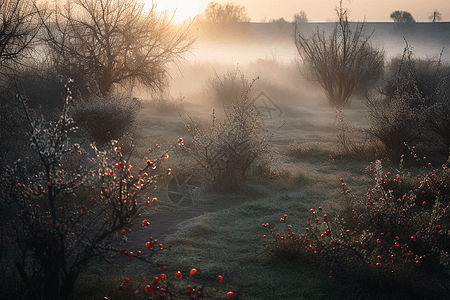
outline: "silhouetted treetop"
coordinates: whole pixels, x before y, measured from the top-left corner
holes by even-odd
[[[204,21],[219,24],[225,24],[235,22],[249,22],[250,20],[246,14],[246,10],[244,6],[236,5],[232,3],[228,3],[223,5],[219,4],[220,3],[210,2],[202,15]]]
[[[400,11],[398,10],[391,13],[390,18],[394,20],[394,22],[405,23],[412,23],[416,22],[412,15],[409,12],[405,11]]]

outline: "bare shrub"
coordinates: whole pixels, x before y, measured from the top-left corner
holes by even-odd
[[[213,110],[212,121],[205,130],[201,129],[192,118],[188,117],[184,122],[192,138],[192,145],[188,150],[198,162],[202,169],[201,173],[206,190],[221,193],[229,193],[238,190],[242,181],[245,179],[248,169],[252,163],[259,155],[268,150],[270,138],[267,130],[264,129],[260,121],[259,112],[252,102],[249,95],[251,84],[245,94],[240,98],[233,99],[235,101],[228,105],[224,105],[225,114],[223,118],[219,120]]]
[[[214,97],[215,101],[215,105],[220,107],[226,105],[236,102],[241,98],[245,96],[245,94],[249,92],[248,87],[249,83],[242,72],[238,68],[232,71],[228,71],[222,78],[216,72],[214,77],[209,77],[207,83],[208,87],[212,93]]]
[[[405,144],[412,145],[419,141],[423,127],[421,120],[423,120],[422,116],[423,98],[415,83],[411,66],[411,58],[412,52],[408,45],[405,48],[399,68],[401,70],[405,65],[407,72],[399,72],[395,85],[396,87],[393,94],[377,95],[374,93],[370,94],[366,94],[366,104],[369,110],[369,117],[372,123],[368,132],[374,139],[379,141],[384,145],[386,155],[396,162],[400,159],[401,153],[405,151]]]
[[[310,38],[297,31],[297,25],[295,29],[295,43],[304,68],[299,67],[304,77],[310,80],[316,81],[322,86],[325,91],[328,102],[335,107],[340,107],[349,104],[351,96],[357,91],[365,91],[370,89],[381,78],[384,65],[384,52],[372,46],[370,42],[370,36],[366,37],[363,36],[364,23],[361,25],[357,25],[355,30],[352,30],[348,20],[347,11],[343,10],[341,1],[341,6],[337,13],[340,21],[335,24],[334,29],[329,37],[326,37],[324,32],[321,32],[318,27],[316,31]]]
[[[425,59],[414,57],[411,49],[408,49],[408,52],[400,56],[395,57],[390,60],[386,66],[385,77],[383,82],[382,93],[388,97],[392,98],[397,88],[398,83],[401,78],[407,78],[409,82],[404,82],[403,90],[407,91],[410,93],[415,93],[417,89],[425,100],[424,106],[433,105],[438,99],[443,97],[445,92],[450,89],[450,83],[447,79],[450,74],[450,67],[443,64],[441,60],[442,52],[439,58],[434,59],[430,58]]]
[[[350,157],[354,159],[360,159],[365,157],[367,153],[368,144],[368,135],[366,131],[361,128],[356,128],[351,126],[341,108],[338,110],[336,110],[336,116],[334,122],[334,126],[339,132],[337,135],[338,142],[340,155],[347,157]]]
[[[110,140],[119,140],[133,127],[135,119],[142,107],[142,101],[136,98],[129,97],[124,95],[109,93],[103,95],[98,88],[91,89],[91,95],[87,100],[80,97],[73,109],[73,119],[86,130],[92,139],[101,147],[105,146]]]
[[[27,105],[31,108],[36,109],[41,108],[41,112],[45,114],[55,113],[57,110],[62,108],[64,100],[63,97],[65,91],[64,87],[64,83],[67,79],[52,70],[45,70],[41,65],[41,69],[34,68],[30,68],[15,78],[22,91],[26,95],[27,101]]]
[[[403,94],[399,94],[389,103],[385,103],[382,98],[366,100],[370,108],[370,112],[369,116],[372,123],[368,133],[374,138],[383,144],[385,155],[394,161],[398,161],[406,149],[404,143],[413,145],[420,140],[421,135],[420,128],[418,124],[417,111],[409,106],[410,95]]]
[[[448,107],[448,95],[449,87],[446,80],[449,73],[448,67],[442,66],[440,60],[422,59],[414,58],[411,48],[407,43],[401,58],[394,58],[388,65],[386,79],[379,94],[366,94],[366,103],[370,111],[370,117],[372,125],[369,131],[370,135],[383,144],[387,151],[387,155],[394,160],[400,159],[401,152],[405,150],[405,143],[412,146],[419,142],[428,146],[442,142],[446,148],[450,147],[450,134],[448,129],[450,114]]]
[[[158,97],[153,98],[150,102],[150,105],[154,108],[156,112],[161,113],[179,113],[184,111],[185,109],[185,98],[181,93],[179,97],[180,98],[175,98],[168,96],[161,95]]]
[[[407,94],[414,95],[414,99],[411,99],[410,106],[423,112],[418,116],[423,122],[425,136],[423,141],[429,143],[436,141],[445,145],[447,151],[450,146],[450,114],[448,93],[450,92],[450,82],[448,78],[450,75],[450,70],[449,66],[442,64],[441,59],[423,59],[413,57],[411,49],[408,49],[408,52],[401,57],[392,59],[387,69],[387,78],[382,91],[386,98],[386,101],[390,101],[398,92],[400,83],[402,93]]]
[[[450,100],[447,95],[443,100],[437,102],[433,105],[427,108],[424,115],[426,124],[429,129],[439,138],[435,139],[445,145],[446,150],[450,149]]]

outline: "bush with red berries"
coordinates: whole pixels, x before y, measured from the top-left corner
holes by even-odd
[[[131,155],[125,157],[116,141],[111,141],[110,146],[100,151],[94,147],[95,157],[70,138],[76,138],[77,128],[68,114],[72,94],[66,84],[65,106],[58,120],[51,122],[41,119],[35,120],[30,118],[23,96],[18,92],[19,103],[23,106],[30,132],[31,154],[21,158],[6,166],[0,176],[1,206],[2,259],[7,259],[10,269],[17,271],[25,287],[22,297],[29,298],[64,299],[68,298],[81,271],[96,257],[103,257],[109,253],[120,251],[111,246],[112,241],[124,239],[139,214],[151,205],[150,199],[144,196],[144,191],[153,186],[158,177],[162,176],[168,171],[157,169],[158,159],[164,159],[167,155],[163,152],[154,159],[150,159],[151,150],[139,167],[133,163]],[[134,256],[135,252],[128,252],[130,259]],[[142,226],[149,226],[148,222],[144,222]]]
[[[265,236],[264,245],[275,259],[299,259],[310,266],[320,266],[330,272],[330,279],[338,283],[352,282],[377,291],[386,291],[400,289],[407,290],[411,293],[430,293],[437,296],[448,292],[448,287],[442,286],[438,289],[434,287],[424,288],[424,284],[429,286],[429,281],[421,279],[431,273],[438,274],[445,280],[450,274],[449,254],[450,250],[450,202],[446,192],[448,167],[444,165],[439,168],[423,172],[417,181],[419,185],[399,196],[395,196],[395,189],[404,182],[413,182],[406,173],[393,174],[389,172],[383,172],[381,161],[377,161],[368,168],[376,183],[368,190],[366,199],[360,199],[354,195],[342,178],[341,180],[345,199],[334,212],[322,213],[322,208],[310,210],[311,214],[304,232],[294,233],[297,229],[288,224],[288,215],[281,216],[280,221],[286,225],[285,233],[280,233],[267,223],[262,225],[268,229],[273,241],[267,242]],[[416,200],[419,195],[423,197],[430,197],[419,205]]]
[[[187,274],[177,271],[170,276],[163,273],[153,277],[143,277],[143,285],[141,279],[139,283],[143,288],[143,292],[141,289],[135,290],[135,293],[143,293],[150,296],[151,299],[197,299],[214,297],[216,299],[234,298],[235,293],[231,291],[227,292],[227,294],[222,296],[214,295],[208,295],[204,285],[200,285],[194,280],[198,273],[197,269],[193,268]],[[117,287],[120,292],[125,290],[130,282],[130,278],[127,278]],[[215,283],[223,283],[224,279],[223,275],[218,275]],[[164,272],[165,265],[159,265],[161,272]]]

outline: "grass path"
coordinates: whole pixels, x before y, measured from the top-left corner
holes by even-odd
[[[187,275],[192,267],[200,271],[194,280],[199,284],[204,284],[209,296],[214,299],[223,298],[228,290],[232,290],[242,299],[322,299],[331,293],[323,288],[328,285],[328,272],[317,270],[309,270],[300,264],[286,263],[275,263],[268,260],[262,244],[270,238],[263,239],[263,235],[269,236],[267,228],[262,228],[261,223],[270,223],[272,228],[281,231],[286,224],[292,225],[295,233],[303,233],[309,216],[309,209],[321,206],[329,214],[342,196],[339,178],[344,177],[347,183],[363,194],[368,181],[364,174],[364,169],[368,162],[357,162],[343,159],[339,160],[329,159],[332,132],[324,134],[321,129],[329,130],[328,121],[322,121],[325,127],[308,127],[316,139],[314,143],[296,145],[305,149],[299,158],[282,155],[297,138],[298,118],[288,117],[286,124],[274,138],[274,154],[268,161],[277,172],[289,170],[295,177],[294,181],[276,180],[269,180],[253,175],[243,186],[243,190],[236,193],[226,195],[204,194],[192,204],[187,202],[177,207],[170,206],[163,193],[159,192],[157,205],[158,212],[147,211],[143,214],[127,236],[128,242],[122,246],[133,251],[141,250],[145,253],[145,244],[151,236],[161,241],[164,245],[173,244],[172,250],[160,252],[154,259],[158,262],[166,264],[165,274],[173,274],[178,270]],[[163,122],[148,114],[142,114],[137,129],[138,150],[145,150],[155,138],[168,141],[184,135],[178,118],[173,117]],[[117,257],[117,263],[124,266],[119,273],[155,276],[159,270],[136,260],[130,261],[126,256]],[[149,220],[151,224],[149,228],[141,227],[140,222],[144,218]],[[282,225],[278,219],[285,214],[289,215],[287,223]],[[219,285],[216,280],[219,274],[224,276],[224,281]],[[181,161],[172,154],[175,164]]]

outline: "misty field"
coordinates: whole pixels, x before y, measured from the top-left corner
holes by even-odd
[[[284,260],[283,255],[272,258],[266,246],[274,240],[268,229],[260,224],[269,223],[274,235],[286,231],[286,225],[292,225],[292,232],[303,234],[308,226],[311,208],[331,216],[351,203],[343,188],[343,180],[354,197],[364,199],[368,190],[373,187],[374,181],[371,165],[384,155],[373,141],[365,140],[360,133],[371,127],[366,106],[362,98],[354,98],[350,106],[343,109],[345,120],[352,128],[345,131],[363,148],[362,153],[346,154],[339,140],[342,129],[339,124],[339,110],[329,106],[319,88],[297,77],[295,66],[282,64],[272,59],[262,60],[239,67],[245,75],[255,69],[260,71],[260,80],[255,82],[252,94],[258,96],[263,91],[273,102],[255,102],[259,109],[264,126],[271,134],[269,151],[255,160],[241,189],[235,192],[223,195],[202,191],[202,182],[195,171],[196,159],[187,153],[179,150],[173,152],[165,164],[172,169],[172,175],[151,194],[158,197],[158,212],[142,213],[140,219],[150,219],[150,228],[142,228],[139,224],[130,232],[128,241],[122,247],[141,249],[150,236],[173,246],[172,251],[164,251],[154,256],[154,261],[166,268],[160,272],[156,266],[129,260],[127,256],[118,260],[119,268],[110,268],[119,275],[112,278],[119,284],[127,277],[132,278],[133,287],[125,289],[130,293],[136,288],[141,293],[142,287],[149,281],[143,277],[183,272],[183,280],[174,282],[175,286],[193,285],[204,286],[210,298],[221,298],[231,289],[239,299],[319,299],[325,297],[335,299],[414,299],[417,291],[409,292],[400,287],[397,291],[387,284],[378,294],[374,292],[372,282],[366,289],[358,283],[333,279],[332,271],[300,259]],[[220,117],[223,113],[219,105],[211,100],[211,94],[204,88],[195,91],[183,98],[171,98],[169,108],[159,102],[148,101],[137,117],[132,136],[136,145],[136,153],[142,153],[156,143],[165,148],[182,136],[187,148],[193,144],[183,121],[189,115],[201,125],[212,121],[213,110]],[[207,77],[233,68],[233,65],[206,63],[188,64],[184,72]],[[427,293],[430,299],[436,297],[433,290],[442,290],[447,279],[429,277],[411,279],[421,281],[428,287],[420,292],[420,299]],[[445,162],[446,156],[442,152],[429,158],[436,167]],[[399,172],[398,163],[387,159],[384,172]],[[414,163],[413,176],[424,172],[421,163]],[[116,291],[105,292],[110,299],[119,297]],[[199,271],[195,278],[187,273],[194,267]],[[302,85],[288,87],[292,77]],[[283,223],[279,221],[285,214],[289,215]],[[225,279],[221,282],[216,282],[219,275]],[[427,151],[427,146],[422,145],[420,151]],[[264,82],[265,72],[270,79]]]
[[[57,13],[71,22],[61,22],[46,10],[31,10],[24,41],[17,37],[22,52],[36,36],[39,44],[23,56],[0,54],[7,67],[1,69],[1,135],[0,299],[443,299],[450,292],[450,182],[449,157],[450,138],[449,23],[403,25],[395,23],[348,23],[346,10],[338,9],[339,23],[235,22],[231,30],[208,35],[207,27],[195,38],[187,24],[174,24],[170,16],[153,10],[143,18],[143,6],[133,0],[87,1],[86,16],[99,26],[86,26],[68,6]],[[124,15],[127,30],[111,30],[108,22]],[[348,48],[344,37],[354,37]],[[35,60],[36,49],[45,51]]]

